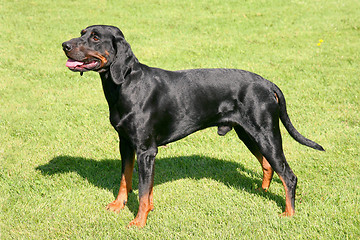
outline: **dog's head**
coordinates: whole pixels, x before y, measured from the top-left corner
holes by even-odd
[[[126,41],[122,32],[117,27],[102,25],[94,25],[86,28],[81,31],[81,36],[62,43],[63,50],[68,58],[66,65],[70,70],[79,72],[94,71],[101,73],[110,70],[114,82],[121,83],[128,68],[134,61],[137,62],[136,58],[132,52],[130,46]]]

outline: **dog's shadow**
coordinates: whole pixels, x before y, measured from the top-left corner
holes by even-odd
[[[261,186],[261,181],[262,177],[260,171],[257,173],[247,169],[241,164],[218,159],[195,155],[185,156],[169,158],[160,158],[156,160],[154,186],[186,178],[198,180],[204,178],[213,179],[230,187],[234,187],[248,192],[252,194],[260,195],[276,202],[276,204],[284,210],[285,202],[283,197],[269,192],[265,193],[256,189]],[[67,156],[59,156],[52,159],[49,163],[36,167],[44,175],[50,175],[61,174],[69,172],[75,172],[95,186],[112,191],[116,198],[119,189],[121,170],[121,160],[114,160],[110,159],[100,160],[96,160],[79,157]],[[135,216],[139,205],[136,194],[130,194],[127,205],[130,210]],[[138,185],[138,175],[136,171],[133,177],[133,189],[137,189]],[[280,182],[278,179],[274,181]]]

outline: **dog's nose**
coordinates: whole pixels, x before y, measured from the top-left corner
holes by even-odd
[[[69,42],[65,42],[63,43],[62,44],[63,50],[68,52],[72,50],[72,46]]]

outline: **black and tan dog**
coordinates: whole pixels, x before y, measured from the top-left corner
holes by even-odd
[[[104,93],[109,106],[111,124],[119,134],[122,163],[121,181],[119,193],[115,201],[108,205],[107,209],[118,213],[126,205],[128,194],[132,189],[132,176],[136,152],[139,171],[139,208],[136,218],[128,225],[145,226],[148,214],[153,208],[154,165],[158,147],[180,139],[198,130],[214,126],[218,127],[218,134],[222,136],[233,128],[239,137],[262,165],[263,173],[262,188],[266,191],[270,184],[274,170],[279,176],[284,185],[286,196],[286,203],[284,215],[290,216],[294,214],[297,179],[287,162],[283,153],[282,140],[279,128],[279,118],[293,138],[300,143],[315,149],[324,150],[321,146],[303,136],[294,128],[287,114],[284,96],[276,85],[256,74],[242,70],[232,69],[197,69],[177,71],[170,71],[149,67],[140,63],[133,53],[122,32],[114,26],[95,25],[81,31],[81,37],[72,39],[62,44],[65,54],[69,59],[66,65],[70,70],[82,73],[91,70],[100,73]]]

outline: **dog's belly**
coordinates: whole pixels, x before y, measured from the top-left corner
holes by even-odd
[[[164,115],[158,119],[157,123],[154,124],[154,133],[156,134],[155,138],[158,145],[162,145],[179,140],[197,131],[210,127],[218,127],[218,135],[223,136],[232,129],[233,126],[237,124],[241,124],[241,107],[236,106],[235,103],[231,103],[228,101],[224,101],[207,107],[206,104],[203,109],[193,109],[185,114],[173,115]]]

